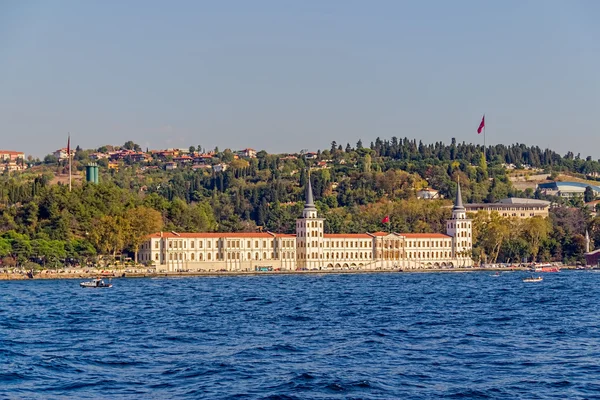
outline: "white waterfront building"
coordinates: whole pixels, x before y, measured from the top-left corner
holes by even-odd
[[[451,218],[447,221],[446,234],[436,233],[406,233],[384,232],[349,234],[324,234],[324,218],[320,218],[315,206],[311,184],[309,178],[306,190],[306,201],[301,218],[296,219],[296,234],[283,234],[270,232],[256,233],[194,233],[158,232],[150,235],[140,248],[138,261],[154,265],[159,272],[194,271],[239,271],[280,270],[285,271],[331,269],[421,269],[445,267],[461,267],[474,265],[471,257],[472,243],[472,221],[467,218],[459,184]]]

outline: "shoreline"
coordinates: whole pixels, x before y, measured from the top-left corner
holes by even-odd
[[[125,270],[108,270],[93,272],[72,272],[44,271],[33,275],[33,278],[29,278],[26,272],[6,273],[4,272],[0,273],[0,281],[13,280],[38,280],[61,279],[92,279],[96,278],[109,279],[144,278],[172,278],[205,277],[250,276],[263,276],[267,275],[271,276],[284,275],[304,275],[349,274],[366,274],[393,273],[397,274],[412,273],[456,273],[479,272],[530,272],[530,268],[520,267],[513,268],[465,268],[443,269],[425,269],[403,270],[394,269],[382,270],[321,270],[299,271],[242,271],[220,272],[179,272],[161,273],[125,272]],[[560,270],[575,270],[576,266],[562,266]]]

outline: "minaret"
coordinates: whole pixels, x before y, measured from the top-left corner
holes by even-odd
[[[463,205],[462,193],[461,192],[460,182],[458,181],[457,185],[457,189],[456,196],[452,212],[452,218],[455,219],[466,219],[466,210],[464,206]]]
[[[586,234],[585,238],[586,244],[586,253],[589,253],[590,251],[590,241],[589,232],[590,231],[586,230]]]
[[[306,218],[312,217],[316,217],[317,210],[314,204],[313,192],[310,177],[310,169],[308,175],[306,191],[305,198],[305,206],[303,212],[303,217]]]
[[[472,220],[468,219],[466,215],[466,210],[463,204],[460,182],[458,181],[457,193],[452,211],[452,218],[447,221],[447,234],[453,237],[453,246],[452,257],[461,260],[459,266],[471,265],[472,261],[470,255],[472,248]]]
[[[310,169],[308,172],[308,179],[306,188],[305,203],[302,218],[297,219],[296,224],[296,237],[297,267],[304,268],[317,268],[322,266],[323,252],[323,230],[324,218],[319,218],[317,212],[314,202],[312,187],[310,177]]]

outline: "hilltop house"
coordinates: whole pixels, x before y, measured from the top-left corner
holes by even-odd
[[[25,169],[24,160],[24,153],[15,151],[5,150],[0,150],[0,171],[6,170],[10,172],[15,171],[21,171]]]
[[[228,166],[227,164],[221,163],[213,166],[213,171],[216,172],[224,172],[227,170]]]
[[[58,160],[66,160],[70,157],[68,157],[67,148],[61,148],[52,153],[57,159]],[[71,156],[73,156],[75,155],[75,151],[74,149],[70,149]]]
[[[251,158],[256,158],[257,152],[257,151],[251,148],[247,148],[236,152],[236,155],[240,157]]]
[[[8,150],[0,150],[0,160],[4,162],[8,161],[11,162],[15,162],[20,159],[24,160],[25,157],[23,152],[14,151]]]

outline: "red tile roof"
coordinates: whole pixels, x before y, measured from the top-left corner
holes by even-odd
[[[24,154],[24,153],[19,151],[5,150],[0,150],[0,154],[14,154],[12,155]]]
[[[447,239],[452,238],[449,236],[444,234],[438,233],[399,233],[399,235],[403,236],[409,239],[420,238],[430,238],[435,239],[433,238]]]
[[[361,238],[372,239],[372,238],[369,234],[363,233],[365,234],[324,234],[325,239],[326,238],[341,238],[339,239],[348,238]]]
[[[167,238],[273,238],[277,237],[286,238],[294,238],[297,236],[293,234],[278,234],[270,232],[198,232],[162,232],[162,237]],[[146,237],[150,238],[161,238],[161,232],[156,232]]]
[[[295,238],[296,234],[282,234],[270,232],[162,232],[162,237],[167,238],[277,238]],[[374,236],[381,237],[389,235],[389,233],[383,232],[376,232],[374,233],[368,233],[328,234],[324,234],[324,238],[355,239],[359,238],[370,239]],[[439,233],[393,233],[391,234],[402,236],[408,239],[450,239],[451,237],[447,235]],[[161,232],[156,232],[146,237],[151,238],[161,238]]]
[[[162,237],[167,238],[271,238],[275,237],[275,234],[268,233],[248,232],[230,232],[226,233],[204,232],[176,232],[178,233],[170,232],[162,232]],[[161,232],[157,232],[148,236],[151,238],[161,238]]]

